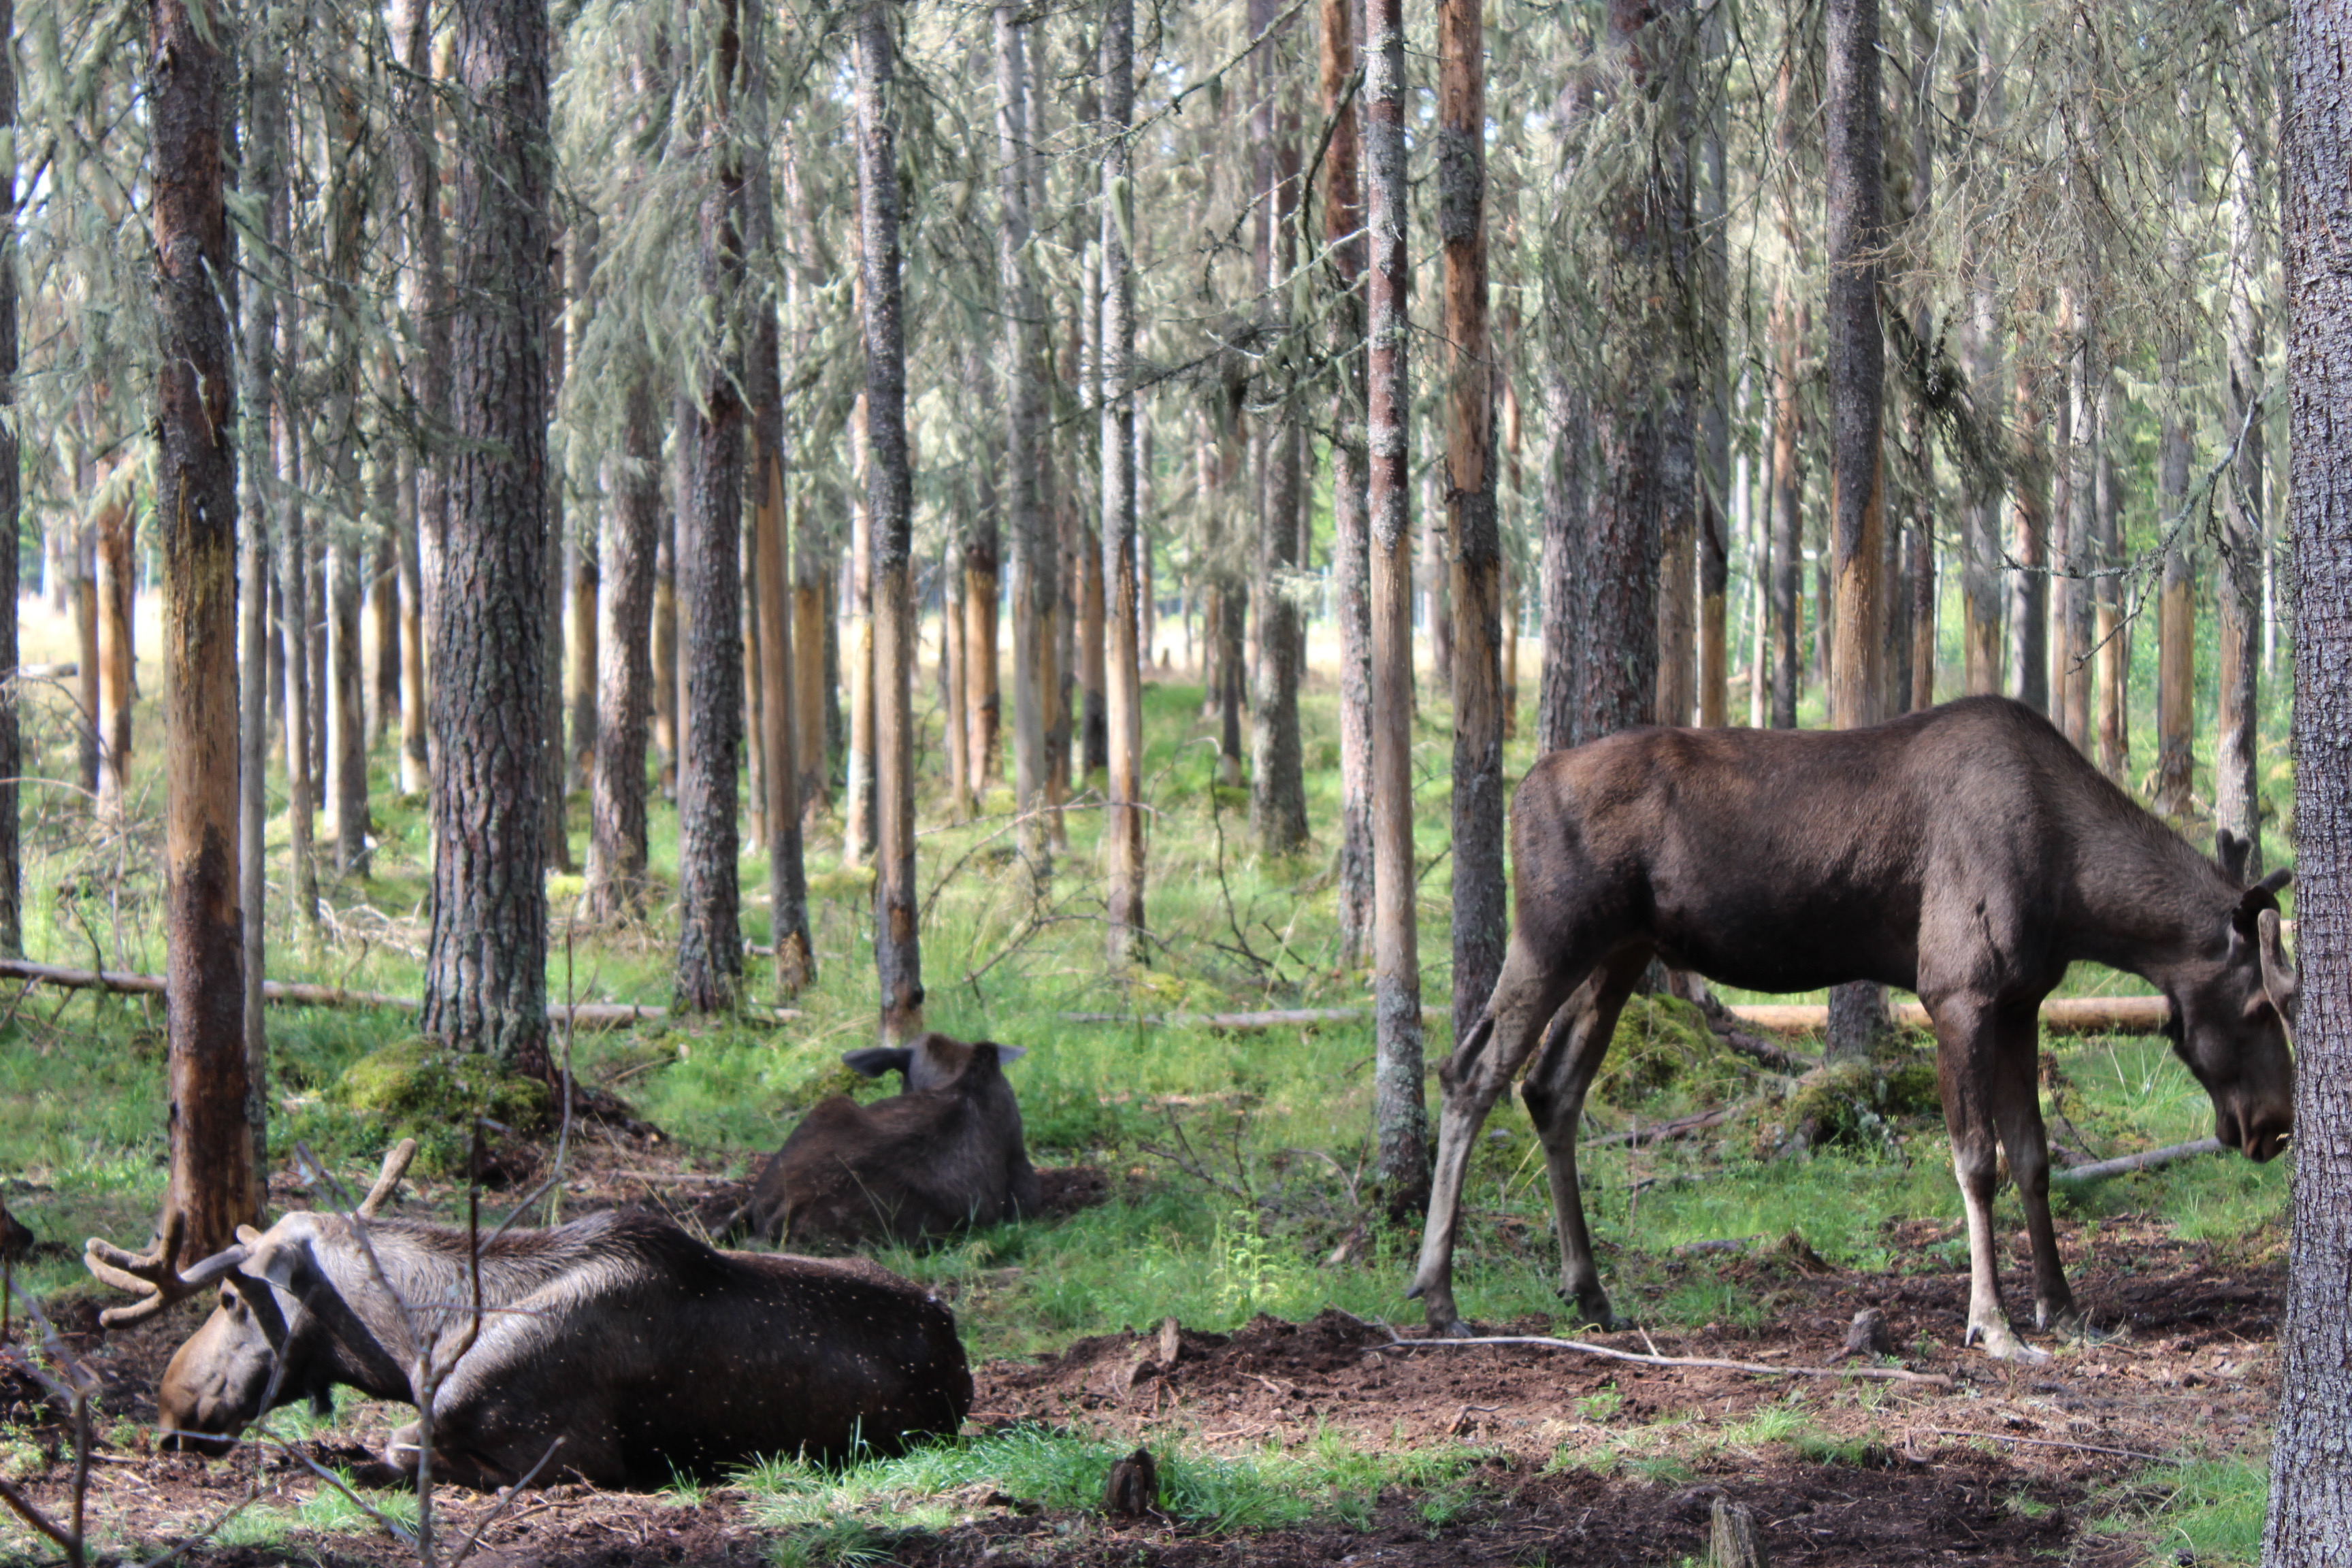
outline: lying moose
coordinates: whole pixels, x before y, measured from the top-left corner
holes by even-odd
[[[844,1063],[870,1078],[896,1070],[904,1075],[903,1093],[862,1106],[843,1095],[819,1101],[760,1171],[749,1201],[730,1222],[769,1240],[800,1247],[822,1241],[852,1246],[882,1239],[914,1243],[971,1226],[993,1224],[1039,1210],[1041,1188],[1025,1152],[1021,1114],[1002,1065],[1024,1054],[1024,1048],[986,1042],[967,1045],[933,1032],[903,1047],[870,1047],[844,1053]]]
[[[1967,1337],[2002,1359],[2043,1359],[2017,1337],[2000,1304],[1990,1215],[1999,1152],[2005,1152],[2024,1207],[2034,1267],[2036,1324],[2044,1330],[2079,1326],[2048,1212],[2048,1156],[2037,1093],[2038,1007],[2078,958],[2142,974],[2169,999],[2173,1047],[2215,1103],[2218,1138],[2260,1161],[2278,1154],[2292,1126],[2293,1068],[2280,1017],[2294,984],[2272,913],[2287,872],[2245,886],[2248,846],[2223,832],[2218,864],[2200,854],[2105,778],[2041,716],[2015,701],[1978,696],[1853,731],[1635,729],[1538,760],[1516,793],[1512,826],[1516,919],[1503,969],[1485,1010],[1445,1064],[1438,1158],[1412,1295],[1436,1331],[1462,1332],[1452,1286],[1452,1256],[1467,1157],[1485,1116],[1531,1056],[1522,1094],[1544,1145],[1562,1253],[1562,1291],[1584,1321],[1613,1325],[1581,1210],[1575,1143],[1583,1102],[1628,995],[1653,957],[1738,988],[1785,993],[1864,980],[1915,990],[1936,1026],[1939,1087],[1968,1222],[1972,1269]]]
[[[414,1401],[410,1375],[420,1344],[459,1350],[434,1400],[434,1473],[484,1490],[524,1481],[561,1439],[546,1474],[614,1487],[656,1488],[678,1474],[712,1475],[771,1453],[835,1459],[863,1445],[890,1453],[919,1434],[953,1434],[970,1406],[973,1386],[950,1311],[935,1298],[869,1264],[717,1251],[652,1215],[605,1211],[550,1229],[494,1234],[480,1247],[478,1295],[466,1230],[373,1215],[407,1162],[404,1144],[355,1215],[295,1212],[183,1272],[175,1269],[176,1224],[152,1256],[136,1257],[92,1238],[86,1261],[106,1283],[152,1293],[105,1320],[131,1321],[219,1281],[218,1308],[171,1360],[157,1394],[165,1445],[216,1453],[267,1407],[306,1397],[322,1406],[333,1384],[347,1384],[382,1400]],[[421,1423],[394,1432],[384,1457],[397,1468],[415,1468]]]

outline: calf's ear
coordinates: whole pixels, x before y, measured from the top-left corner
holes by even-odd
[[[892,1070],[907,1073],[914,1053],[908,1047],[877,1047],[858,1048],[842,1054],[842,1061],[854,1070],[868,1078],[878,1078]]]
[[[995,1053],[1000,1065],[1008,1063],[1026,1054],[1027,1047],[1005,1045],[994,1042],[982,1041],[978,1043],[977,1048],[992,1050]]]
[[[2275,910],[2264,910],[2257,917],[2262,972],[2266,993],[2292,1035],[2299,1016],[2299,974],[2284,951],[2281,921]]]
[[[2216,832],[2216,859],[2221,868],[2234,882],[2242,882],[2252,843],[2249,839],[2240,837],[2225,826]]]
[[[265,1233],[248,1250],[248,1255],[239,1272],[265,1281],[291,1294],[302,1294],[301,1284],[314,1269],[309,1234],[274,1235]]]

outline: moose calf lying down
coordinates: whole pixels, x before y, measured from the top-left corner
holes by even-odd
[[[2144,975],[2171,1001],[2173,1047],[2214,1102],[2217,1138],[2262,1161],[2284,1148],[2293,1117],[2294,1071],[2280,1016],[2294,1006],[2295,978],[2278,939],[2276,897],[2286,873],[2247,883],[2248,845],[2222,832],[2218,860],[2203,856],[2109,782],[2038,713],[2010,700],[1979,696],[1868,728],[1832,732],[1652,729],[1632,730],[1538,761],[1517,791],[1511,824],[1517,919],[1501,973],[1484,1011],[1445,1064],[1439,1152],[1412,1295],[1423,1300],[1433,1330],[1460,1332],[1451,1262],[1467,1158],[1486,1114],[1525,1065],[1523,1097],[1544,1145],[1563,1258],[1562,1289],[1584,1321],[1612,1323],[1582,1214],[1574,1145],[1584,1099],[1628,995],[1652,957],[1744,989],[1789,993],[1864,979],[1915,990],[1936,1026],[1939,1085],[1970,1237],[1969,1337],[2005,1359],[2042,1357],[2018,1339],[2000,1304],[1991,1215],[1998,1156],[2005,1152],[2022,1204],[2032,1256],[2036,1322],[2049,1329],[2080,1322],[2059,1257],[2047,1197],[2048,1158],[2037,1092],[2038,1006],[2078,959]]]
[[[920,1434],[953,1434],[969,1408],[973,1386],[950,1311],[935,1298],[868,1263],[716,1251],[655,1216],[607,1211],[551,1228],[495,1235],[481,1247],[478,1331],[466,1230],[401,1219],[373,1220],[360,1215],[289,1213],[264,1233],[244,1228],[240,1244],[176,1274],[172,1236],[154,1256],[137,1258],[93,1239],[90,1269],[110,1284],[153,1287],[151,1300],[110,1314],[119,1322],[219,1281],[219,1306],[170,1361],[158,1396],[165,1445],[216,1453],[264,1409],[348,1384],[377,1398],[412,1402],[418,1348],[436,1345],[446,1373],[434,1401],[434,1473],[483,1489],[520,1483],[562,1442],[537,1479],[640,1489],[665,1485],[677,1474],[710,1475],[772,1453],[837,1458],[862,1444],[889,1453]],[[396,1468],[414,1469],[420,1444],[420,1422],[394,1432],[385,1457]]]
[[[831,1097],[813,1108],[756,1178],[751,1197],[733,1222],[767,1239],[798,1247],[823,1241],[852,1246],[878,1239],[915,1242],[971,1226],[992,1224],[1038,1211],[1039,1182],[1026,1155],[1020,1110],[1001,1065],[1024,1054],[1023,1048],[983,1042],[967,1045],[930,1032],[906,1047],[875,1047],[845,1052],[844,1062],[870,1078],[896,1069],[906,1077],[903,1093],[862,1106],[845,1096]]]

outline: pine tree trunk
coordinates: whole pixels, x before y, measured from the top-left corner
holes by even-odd
[[[2093,562],[2098,574],[2093,584],[2092,645],[2097,688],[2097,727],[2100,765],[2111,779],[2127,782],[2129,742],[2126,685],[2129,629],[2122,621],[2118,587],[2122,554],[2120,531],[2121,481],[2116,453],[2115,376],[2111,367],[2101,370],[2096,405],[2099,437],[2094,486],[2095,520]]]
[[[284,648],[287,814],[293,907],[306,938],[316,940],[320,922],[313,837],[316,777],[312,770],[310,669],[306,652],[310,616],[307,516],[303,500],[304,449],[300,415],[281,397],[271,417],[277,471],[286,497],[278,550],[280,640]],[[301,339],[302,295],[298,289],[285,295],[279,321],[278,363],[296,363]]]
[[[880,992],[880,1035],[886,1044],[900,1044],[921,1033],[923,1003],[915,877],[912,677],[916,658],[914,605],[910,576],[912,496],[906,425],[906,365],[901,311],[899,188],[896,153],[895,58],[887,13],[880,0],[870,0],[858,14],[856,35],[857,163],[863,238],[862,253],[874,631],[874,731],[878,816],[874,942]]]
[[[1039,497],[1037,448],[1043,344],[1038,300],[1024,255],[1031,237],[1031,136],[1025,28],[1010,5],[993,10],[999,171],[998,285],[1006,324],[1002,352],[1007,373],[1003,500],[1010,546],[1013,655],[1013,776],[1018,849],[1036,879],[1050,873],[1050,842],[1044,826],[1048,775],[1045,721],[1049,697],[1044,683],[1051,666],[1052,548]]]
[[[828,612],[826,563],[835,552],[828,547],[824,509],[804,482],[799,488],[792,604],[798,798],[804,826],[830,806],[831,795],[828,715],[837,708],[838,698],[826,652],[836,647],[837,628]],[[787,127],[780,127],[783,181],[795,236],[784,262],[786,304],[795,363],[805,360],[810,352],[809,304],[802,258],[809,249],[812,224],[800,175],[796,145]],[[805,445],[805,435],[795,434],[795,444]]]
[[[1881,436],[1885,366],[1877,297],[1878,268],[1870,259],[1883,245],[1878,0],[1828,0],[1825,132],[1828,185],[1828,375],[1832,417],[1830,520],[1835,597],[1831,669],[1831,720],[1840,729],[1876,723],[1886,689],[1884,473]],[[1828,1050],[1832,1057],[1865,1054],[1885,1023],[1885,993],[1875,984],[1858,983],[1832,991]]]
[[[1802,670],[1801,659],[1802,596],[1800,363],[1806,321],[1795,297],[1792,280],[1785,271],[1775,279],[1768,325],[1771,347],[1769,524],[1773,567],[1770,613],[1774,655],[1771,685],[1771,722],[1774,728],[1795,729]],[[1774,91],[1775,141],[1780,167],[1776,207],[1782,239],[1794,255],[1798,240],[1794,190],[1794,152],[1797,135],[1794,97],[1796,40],[1791,37],[1780,63]]]
[[[709,95],[701,106],[703,180],[698,241],[703,307],[711,335],[700,347],[698,384],[680,438],[697,447],[689,506],[684,509],[677,568],[687,622],[681,651],[685,714],[678,779],[680,931],[674,980],[675,1007],[683,1013],[733,1009],[742,991],[738,817],[743,720],[740,562],[744,431],[741,297],[747,276],[740,228],[743,173],[733,105],[740,48],[736,0],[715,0],[709,16]]]
[[[1320,107],[1332,130],[1325,158],[1325,233],[1333,300],[1327,344],[1339,366],[1331,416],[1334,607],[1339,643],[1340,816],[1336,881],[1340,967],[1352,970],[1363,963],[1372,933],[1374,870],[1371,832],[1371,660],[1364,412],[1364,212],[1359,157],[1358,111],[1350,87],[1357,66],[1352,0],[1321,0],[1319,35]]]
[[[664,799],[674,799],[682,727],[678,703],[678,622],[676,515],[683,510],[691,487],[683,482],[683,464],[672,488],[673,504],[656,530],[650,623],[649,731],[657,754],[656,784]],[[684,431],[673,405],[673,423]]]
[[[2048,557],[2049,490],[2037,476],[2047,468],[2051,445],[2043,438],[2042,367],[2030,351],[2027,327],[2020,321],[2013,395],[2015,440],[2023,476],[2011,489],[2010,554],[2017,563],[2008,584],[2009,694],[2028,706],[2047,713],[2052,702],[2048,674],[2048,580],[2043,569]]]
[[[2251,410],[2264,381],[2262,303],[2257,295],[2264,231],[2260,219],[2267,159],[2257,115],[2242,110],[2231,151],[2231,290],[2228,300],[2226,426],[2239,442],[2231,482],[2224,488],[2217,660],[2219,693],[2213,811],[2217,826],[2228,828],[2252,846],[2247,875],[2259,875],[2263,866],[2257,768],[2264,517],[2265,453],[2263,421]]]
[[[660,436],[648,363],[638,362],[625,372],[621,425],[622,461],[607,471],[614,501],[604,511],[600,555],[606,568],[599,615],[598,733],[591,785],[591,821],[583,901],[587,920],[595,923],[639,918],[646,912],[647,846],[646,757],[654,682],[651,642],[657,539],[661,530]]]
[[[414,465],[415,523],[400,539],[403,614],[401,785],[404,795],[425,795],[432,782],[426,709],[425,627],[433,618],[428,595],[437,589],[438,574],[425,571],[425,560],[439,565],[447,510],[446,449],[448,436],[449,331],[435,130],[431,9],[426,0],[394,0],[390,18],[393,41],[405,69],[397,79],[395,150],[399,198],[406,221],[406,260],[399,283],[402,308],[415,334],[416,349],[405,370],[418,429]]]
[[[848,613],[841,651],[847,692],[843,865],[851,868],[864,865],[876,847],[875,682],[877,679],[873,561],[872,458],[869,428],[870,394],[861,389],[853,405],[848,432],[851,447],[851,550],[846,563]],[[859,273],[857,312],[861,321],[866,312],[862,261]]]
[[[541,734],[546,706],[546,291],[551,228],[548,213],[549,32],[544,0],[459,0],[455,56],[472,133],[458,142],[453,214],[459,242],[454,281],[451,501],[434,629],[436,763],[432,921],[424,980],[422,1030],[540,1075],[547,1072],[545,840],[547,759],[541,746],[510,744],[507,738]]]
[[[99,744],[98,812],[102,822],[121,823],[128,808],[135,679],[131,632],[133,562],[132,515],[127,487],[110,487],[112,494],[98,511],[95,523],[98,672],[97,705]]]
[[[1410,401],[1406,351],[1410,340],[1407,184],[1403,122],[1405,91],[1402,0],[1367,0],[1363,127],[1370,254],[1368,279],[1368,513],[1370,542],[1374,878],[1375,1101],[1376,1178],[1391,1215],[1417,1215],[1426,1205],[1431,1170],[1418,962],[1411,734],[1412,676],[1412,541],[1409,520]]]
[[[1496,500],[1493,365],[1489,349],[1485,205],[1486,54],[1481,0],[1443,0],[1439,7],[1438,231],[1442,246],[1447,367],[1445,478],[1455,632],[1452,668],[1454,717],[1452,784],[1454,1039],[1463,1040],[1482,1014],[1501,969],[1508,922],[1504,877],[1501,670],[1501,553]]]
[[[243,974],[242,1024],[246,1059],[248,1127],[256,1171],[268,1171],[268,1037],[263,1017],[266,956],[270,544],[275,481],[270,461],[271,416],[279,398],[276,349],[278,288],[284,279],[278,257],[266,254],[288,221],[286,74],[272,29],[256,26],[247,35],[244,194],[258,212],[261,243],[243,258],[253,282],[243,300],[239,324],[247,407],[238,427],[245,510],[240,552],[239,874]],[[11,291],[0,321],[12,365],[14,339],[13,256],[0,260],[0,287]],[[14,437],[0,435],[2,485],[13,500]],[[0,0],[0,37],[9,37],[8,0]],[[14,831],[15,811],[0,811],[0,831]],[[10,853],[5,891],[13,898],[15,856]],[[8,60],[0,57],[0,78],[10,74]]]
[[[2188,346],[2179,334],[2166,334],[2159,357],[2160,424],[2158,440],[2159,493],[2158,517],[2164,529],[2162,576],[2158,606],[2158,750],[2154,804],[2158,815],[2185,821],[2191,808],[2195,678],[2192,540],[2183,512],[2187,503],[2190,459],[2181,364]],[[2168,268],[2185,289],[2193,287],[2187,219],[2201,198],[2200,172],[2186,153],[2175,173],[2175,217],[2168,248]]]
[[[1102,566],[1106,633],[1106,717],[1108,777],[1105,826],[1108,958],[1115,966],[1133,961],[1145,930],[1145,819],[1141,794],[1141,727],[1136,540],[1139,506],[1134,425],[1135,298],[1132,257],[1137,216],[1132,193],[1133,0],[1108,0],[1102,33]]]
[[[167,797],[164,858],[171,1173],[165,1209],[185,1221],[184,1257],[205,1258],[232,1243],[236,1226],[260,1217],[264,1184],[249,1128],[237,864],[236,488],[233,446],[220,435],[236,427],[231,342],[218,283],[230,270],[220,136],[234,70],[219,46],[230,28],[204,1],[151,0],[145,103],[153,160],[152,229],[158,359],[153,468],[163,582]],[[12,545],[0,587],[14,616],[16,565]],[[0,95],[1,122],[14,121],[13,71]]]
[[[1558,354],[1539,354],[1546,450],[1542,508],[1543,647],[1536,738],[1538,755],[1575,745],[1578,702],[1582,682],[1579,668],[1586,546],[1586,461],[1590,426],[1583,388],[1572,384]]]
[[[2340,413],[2352,396],[2352,276],[2342,267],[2340,201],[2352,184],[2352,18],[2337,6],[2294,0],[2286,47],[2292,77],[2284,158],[2284,279],[2288,321],[2293,563],[2295,576],[2294,763],[2300,1000],[2289,1277],[2263,1558],[2265,1568],[2316,1568],[2340,1562],[2352,1533],[2352,1448],[2346,1444],[2345,1412],[2352,1406],[2352,1143],[2336,1133],[2352,1113],[2352,769],[2347,766],[2346,737],[2352,736],[2352,687],[2342,676],[2352,653],[2352,459]]]

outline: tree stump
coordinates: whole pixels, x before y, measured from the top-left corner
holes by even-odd
[[[1709,1560],[1710,1568],[1767,1568],[1767,1559],[1752,1510],[1746,1504],[1717,1496],[1712,1502]]]

